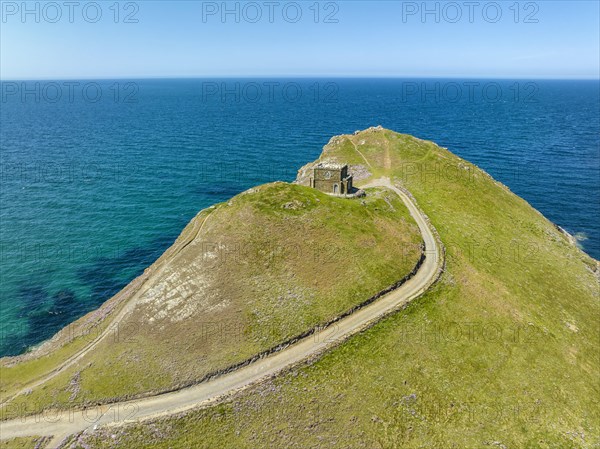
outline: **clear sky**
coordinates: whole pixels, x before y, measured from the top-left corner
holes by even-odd
[[[290,2],[283,1],[225,2],[225,16],[223,2],[187,1],[128,1],[68,2],[60,0],[56,2],[27,2],[25,12],[22,2],[3,1],[0,37],[0,79],[45,79],[246,76],[325,76],[555,78],[600,78],[600,13],[598,1],[481,1],[427,2],[384,1]]]

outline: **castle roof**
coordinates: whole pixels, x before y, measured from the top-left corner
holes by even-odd
[[[313,167],[315,168],[319,168],[335,170],[339,170],[343,169],[346,165],[347,164],[343,164],[332,162],[320,162]]]

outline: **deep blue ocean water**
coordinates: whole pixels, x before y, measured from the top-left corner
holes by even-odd
[[[59,82],[1,82],[0,125],[1,171],[0,250],[0,355],[17,354],[44,340],[76,318],[97,307],[152,263],[173,241],[188,221],[200,210],[257,184],[277,180],[293,181],[298,168],[317,157],[331,136],[377,125],[432,140],[485,169],[560,226],[587,239],[581,242],[588,254],[600,259],[600,97],[598,81],[389,80],[289,80],[136,80]]]

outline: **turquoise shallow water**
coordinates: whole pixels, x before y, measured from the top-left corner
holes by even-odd
[[[199,210],[257,184],[280,179],[291,181],[300,166],[316,158],[331,136],[378,125],[434,141],[482,167],[551,219],[571,232],[586,234],[583,249],[600,259],[600,148],[599,82],[595,81],[385,80],[230,80],[152,80],[82,81],[70,88],[61,83],[3,82],[0,121],[1,172],[0,249],[0,355],[17,354],[51,336],[64,325],[101,304],[157,258]]]

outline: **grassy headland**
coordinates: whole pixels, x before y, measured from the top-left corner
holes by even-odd
[[[526,202],[478,168],[433,143],[375,127],[353,135],[337,136],[325,147],[321,159],[350,163],[362,182],[381,175],[408,189],[436,228],[446,248],[446,269],[440,282],[406,308],[347,341],[317,361],[251,389],[218,406],[152,422],[102,430],[83,436],[80,441],[93,448],[139,447],[152,448],[388,448],[546,448],[597,448],[600,444],[600,343],[598,263],[572,244],[571,240]],[[363,238],[377,238],[361,229]],[[79,442],[68,447],[83,447]]]
[[[33,413],[43,409],[79,406],[168,390],[195,383],[210,374],[237,364],[336,317],[393,284],[413,270],[421,254],[421,235],[401,200],[395,194],[375,188],[364,198],[348,199],[334,198],[313,189],[295,184],[275,183],[254,188],[199,214],[186,228],[170,250],[145,273],[144,282],[126,300],[131,308],[115,329],[72,365],[44,383],[13,399],[5,416]],[[27,379],[41,376],[92,337],[82,337],[82,343],[71,342],[41,357],[20,361],[5,359],[1,369],[3,394],[10,394],[26,386]]]

